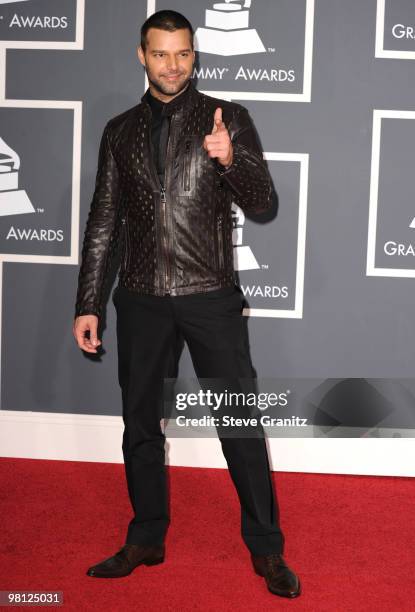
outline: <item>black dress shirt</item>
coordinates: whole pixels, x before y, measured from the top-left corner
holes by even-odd
[[[167,147],[171,116],[175,109],[183,103],[189,89],[188,84],[187,88],[169,102],[164,102],[152,95],[148,87],[144,97],[149,104],[152,112],[151,135],[153,147],[154,161],[161,184],[164,186],[165,160],[166,159]]]

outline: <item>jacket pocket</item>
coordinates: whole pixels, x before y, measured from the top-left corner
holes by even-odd
[[[218,256],[218,264],[219,270],[224,270],[224,246],[225,248],[223,237],[223,215],[219,213],[217,220],[217,234]]]
[[[191,177],[192,155],[192,139],[186,139],[184,144],[183,163],[182,182],[183,190],[186,192],[190,191],[191,187]]]

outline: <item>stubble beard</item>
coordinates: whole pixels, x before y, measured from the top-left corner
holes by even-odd
[[[181,74],[177,82],[168,83],[165,79],[156,77],[152,74],[146,69],[147,77],[149,82],[153,86],[155,90],[163,95],[168,96],[175,96],[185,89],[189,83],[191,76],[191,72],[184,81]]]

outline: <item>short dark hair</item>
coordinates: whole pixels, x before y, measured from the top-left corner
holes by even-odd
[[[146,49],[146,39],[147,33],[150,28],[156,28],[172,32],[178,29],[188,29],[190,33],[191,46],[193,51],[193,40],[194,32],[191,24],[187,18],[180,13],[173,10],[159,10],[151,15],[143,24],[141,28],[141,46],[144,52]]]

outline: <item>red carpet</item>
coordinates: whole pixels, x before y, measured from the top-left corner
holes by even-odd
[[[255,575],[239,533],[239,505],[227,471],[211,469],[170,468],[172,521],[168,532],[166,562],[156,567],[138,567],[129,577],[108,580],[90,578],[84,574],[87,567],[113,554],[123,544],[130,511],[122,465],[13,459],[0,460],[1,539],[0,544],[0,590],[63,590],[65,610],[133,611],[138,610],[211,611],[234,610],[304,610],[308,612],[411,611],[415,610],[415,484],[414,479],[289,473],[274,473],[281,513],[281,524],[286,537],[285,560],[301,576],[302,594],[297,599],[289,600],[268,594],[263,579]]]

